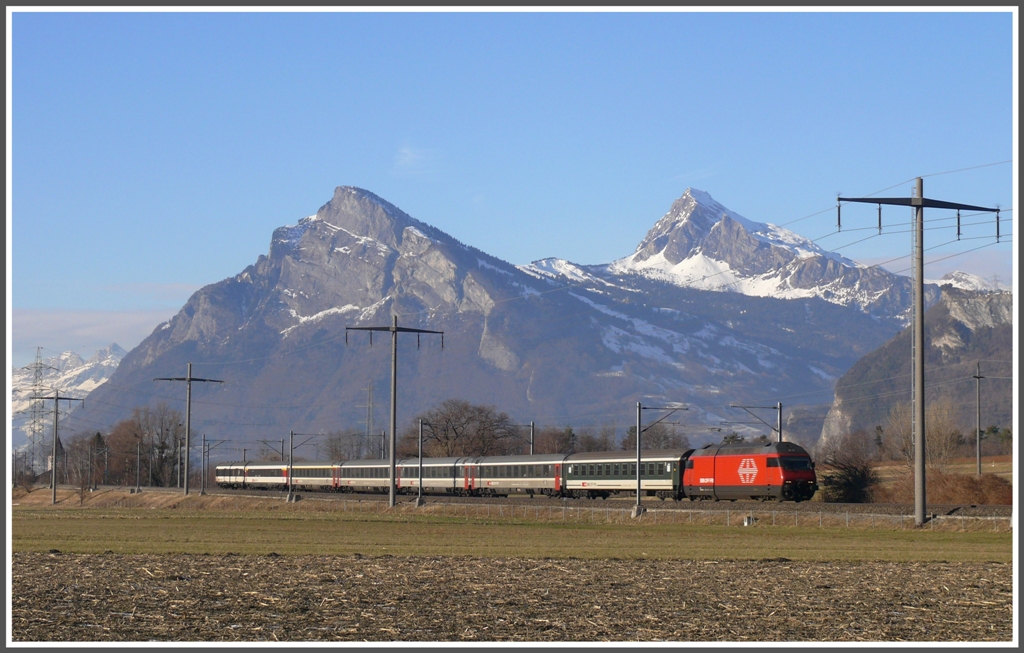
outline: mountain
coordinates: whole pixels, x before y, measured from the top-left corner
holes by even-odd
[[[974,377],[980,360],[982,375],[991,378],[984,383],[983,428],[993,424],[1006,427],[1012,423],[1012,383],[1005,377],[1012,377],[1012,325],[1013,295],[1008,290],[981,294],[963,290],[950,284],[943,286],[942,299],[925,313],[925,404],[947,398],[955,407],[957,421],[965,432],[973,431],[977,416],[977,394]],[[837,381],[834,402],[824,422],[820,443],[825,443],[841,434],[862,429],[874,434],[875,426],[884,424],[891,407],[898,402],[910,402],[912,331],[908,328],[860,360]]]
[[[111,345],[98,351],[86,361],[74,352],[65,352],[23,367],[12,369],[12,447],[19,450],[30,443],[30,435],[34,430],[40,434],[36,439],[40,441],[52,438],[52,402],[46,403],[32,400],[31,396],[52,396],[55,389],[64,397],[84,398],[110,378],[127,352],[116,344]],[[77,402],[71,402],[72,411],[78,407]],[[63,403],[61,407],[62,413],[67,406]]]
[[[1010,290],[1008,286],[997,281],[990,280],[974,275],[959,271],[955,271],[946,274],[938,280],[926,280],[926,283],[931,283],[941,287],[942,286],[948,285],[958,289],[980,293],[996,292]]]
[[[590,270],[599,276],[619,278],[638,275],[683,287],[739,293],[750,296],[790,299],[820,298],[831,303],[855,308],[878,317],[907,319],[912,299],[910,280],[877,267],[862,266],[849,259],[823,249],[811,241],[776,225],[754,222],[723,206],[704,191],[688,188],[666,214],[656,223],[633,253],[606,266],[595,266]],[[938,287],[929,283],[927,301],[932,304],[938,297]]]
[[[416,414],[450,397],[497,406],[520,422],[551,426],[615,425],[622,431],[635,421],[635,402],[683,401],[691,407],[681,427],[693,443],[720,438],[720,422],[747,417],[729,404],[760,404],[795,395],[831,400],[833,383],[860,358],[892,337],[903,327],[911,303],[908,281],[880,269],[860,267],[782,229],[745,220],[697,190],[687,190],[628,258],[590,267],[554,258],[516,266],[462,243],[365,190],[341,186],[315,214],[273,231],[269,251],[237,275],[197,290],[175,317],[160,326],[125,358],[108,382],[91,393],[85,410],[93,423],[113,423],[131,411],[125,404],[164,401],[183,408],[184,384],[153,381],[157,377],[181,377],[191,361],[195,377],[225,381],[221,384],[192,383],[194,431],[240,443],[280,438],[289,432],[366,431],[368,422],[386,424],[391,359],[390,334],[346,333],[346,327],[389,326],[395,314],[400,326],[444,331],[444,349],[436,336],[398,335],[398,420],[403,431]],[[787,416],[811,422],[791,425],[794,432],[819,434],[824,411],[807,409]],[[691,272],[700,264],[731,282],[715,293]]]

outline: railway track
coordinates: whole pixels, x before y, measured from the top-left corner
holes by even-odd
[[[644,497],[642,503],[645,508],[661,511],[687,510],[726,511],[744,511],[782,510],[789,512],[840,514],[915,515],[915,507],[911,504],[894,504],[876,503],[864,504],[828,503],[817,501],[796,502],[726,501],[684,501],[660,500],[654,497]],[[565,505],[575,507],[596,507],[628,510],[636,503],[635,496],[614,496],[607,499],[573,499],[551,498],[540,495],[526,495],[494,498],[488,497],[462,497],[449,495],[425,494],[424,499],[429,503],[517,506],[528,505],[532,506]],[[1013,507],[1009,505],[952,505],[928,504],[927,511],[928,515],[978,517],[997,517],[1008,518],[1013,515]],[[389,498],[387,494],[359,493],[339,493],[295,490],[295,494],[306,500],[335,501],[341,500],[387,503]],[[206,488],[207,495],[265,498],[285,500],[287,493],[282,491],[224,488]],[[416,501],[417,494],[400,494],[395,499],[399,505]],[[183,492],[180,488],[143,487],[142,492]],[[113,489],[120,486],[104,486],[105,489]]]

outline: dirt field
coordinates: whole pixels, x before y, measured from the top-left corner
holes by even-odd
[[[13,642],[164,641],[679,641],[708,642],[795,641],[851,642],[864,641],[1008,642],[1012,640],[1012,565],[997,563],[797,563],[782,559],[721,562],[449,558],[445,557],[122,555],[70,555],[53,552],[13,554]]]
[[[698,642],[1013,642],[1013,564],[980,560],[908,562],[825,560],[695,558],[682,554],[672,559],[629,559],[626,542],[621,552],[592,559],[573,557],[450,555],[286,555],[270,554],[134,553],[75,553],[17,548],[12,560],[12,642],[205,641],[472,642],[669,641]],[[80,523],[97,508],[77,508],[78,499],[70,494],[51,510],[67,524]],[[156,507],[171,498],[150,493],[138,495],[154,505],[118,513],[120,521],[151,514],[170,523],[175,519]],[[295,524],[321,529],[316,520],[299,518],[307,502],[279,505]],[[809,529],[833,540],[836,548],[860,531]],[[48,498],[34,492],[15,499],[17,512]],[[938,533],[927,542],[957,541],[977,535]],[[657,535],[665,526],[633,531],[636,537]],[[209,509],[232,498],[204,497]],[[869,538],[908,536],[864,531]],[[442,522],[426,528],[449,534]],[[752,529],[734,528],[732,533],[752,533]],[[71,528],[65,537],[85,535]],[[366,522],[365,528],[389,526]]]

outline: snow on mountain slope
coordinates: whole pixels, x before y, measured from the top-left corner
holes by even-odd
[[[754,222],[725,207],[706,192],[690,188],[651,229],[632,254],[605,265],[580,266],[558,259],[547,259],[519,268],[538,277],[578,282],[601,278],[603,282],[625,288],[627,279],[641,277],[682,287],[784,299],[820,298],[835,304],[854,307],[869,314],[888,317],[903,317],[909,307],[910,280],[880,268],[864,266],[835,253],[823,249],[804,237],[772,224]],[[937,299],[937,288],[931,287],[930,301]]]
[[[37,386],[35,375],[34,364],[12,370],[12,437],[14,446],[19,447],[27,441],[26,427],[31,417],[32,396],[37,392],[51,397],[55,389],[67,397],[82,398],[107,381],[116,369],[126,352],[115,343],[99,351],[86,361],[74,352],[66,352],[40,361],[41,371]],[[52,430],[52,401],[44,406],[44,417]],[[77,407],[77,402],[73,402],[72,409]],[[66,406],[61,405],[62,412]]]

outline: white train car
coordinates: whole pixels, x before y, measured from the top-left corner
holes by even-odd
[[[215,482],[221,487],[255,489],[287,489],[288,467],[286,462],[274,461],[272,462],[235,462],[218,465],[215,470]]]
[[[464,463],[463,475],[468,493],[484,496],[507,496],[511,494],[542,494],[552,496],[561,494],[563,483],[563,466],[566,458],[565,454],[541,455],[493,456],[476,458]]]
[[[389,493],[389,487],[390,465],[388,460],[371,459],[367,460],[345,461],[338,464],[338,483],[339,491],[352,492],[376,492]]]
[[[292,490],[319,490],[338,491],[340,487],[340,464],[330,461],[302,461],[291,464]]]
[[[461,494],[462,464],[467,459],[458,457],[447,457],[445,458],[424,458],[422,466],[422,484],[424,493]],[[408,458],[396,462],[399,492],[415,494],[419,492],[420,482],[420,463],[419,458]]]

